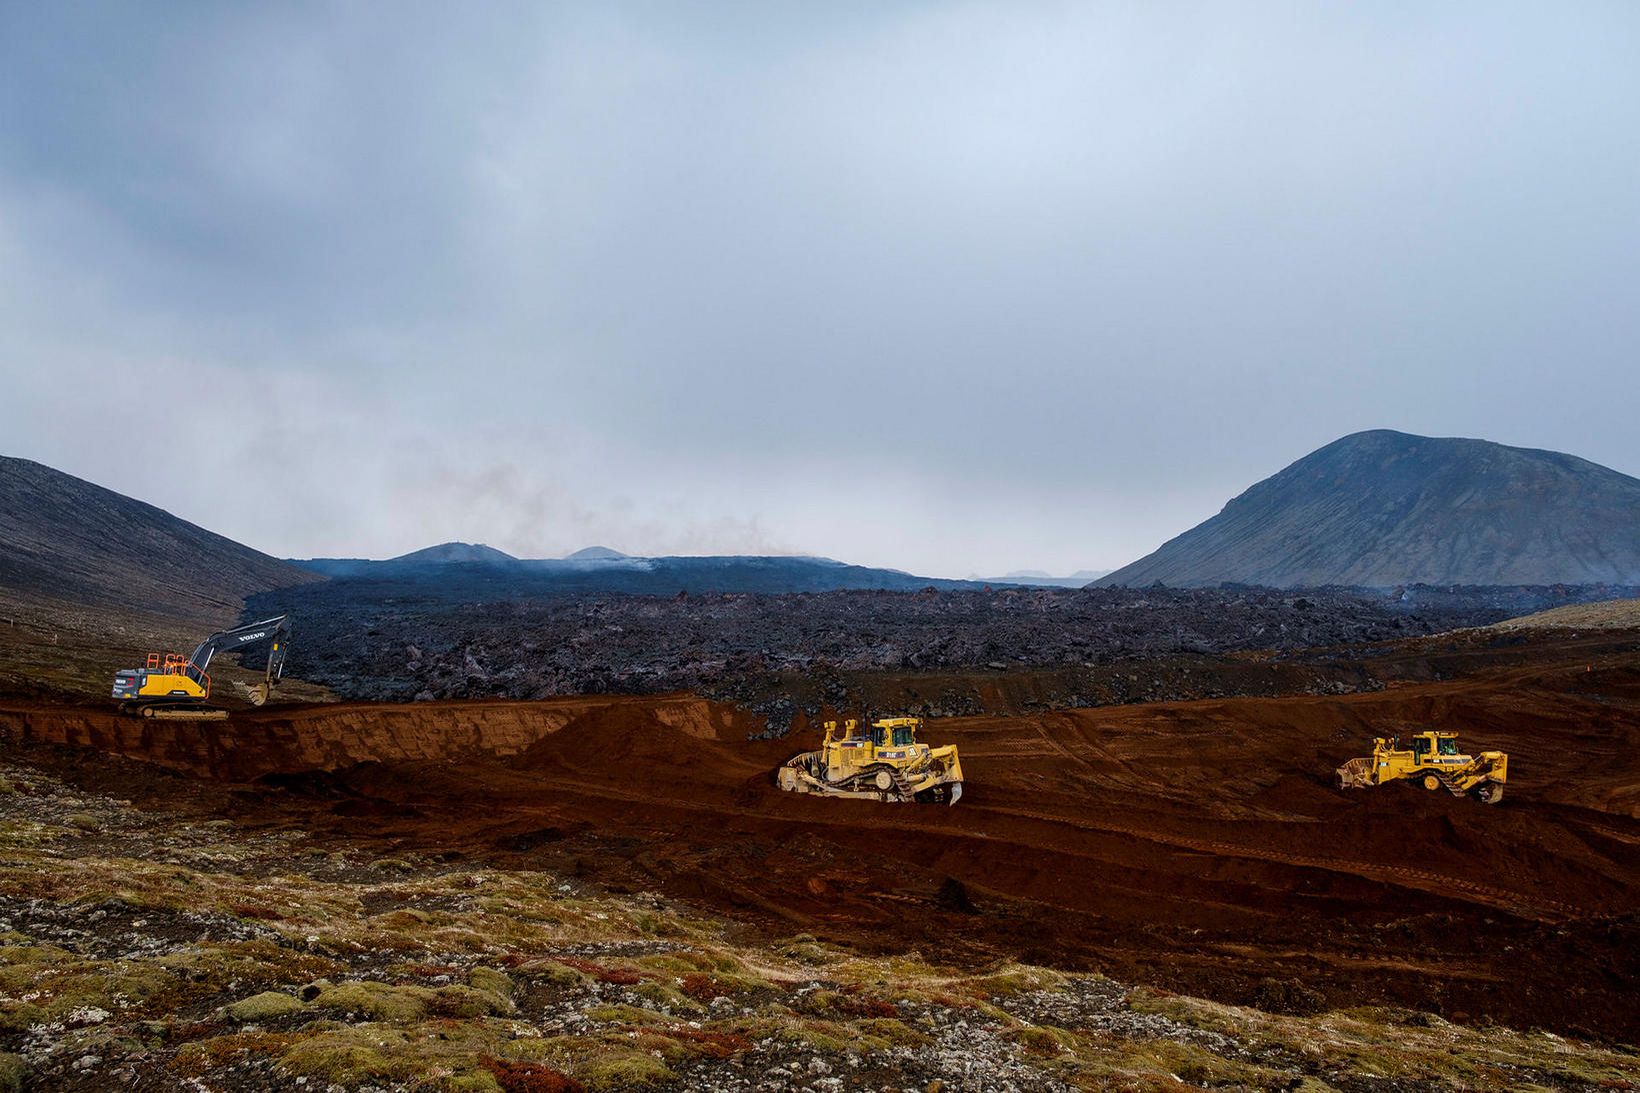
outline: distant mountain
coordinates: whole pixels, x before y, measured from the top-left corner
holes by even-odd
[[[354,582],[353,588],[391,583],[417,595],[448,601],[466,599],[476,601],[524,599],[542,596],[588,594],[674,595],[678,593],[777,593],[834,591],[847,589],[898,590],[980,587],[968,582],[921,577],[896,570],[851,565],[824,558],[801,556],[687,556],[640,558],[623,555],[608,558],[522,559],[447,562],[409,556],[381,561],[357,559],[309,559],[295,564],[335,579]],[[336,595],[353,595],[353,590],[338,588]]]
[[[567,555],[565,561],[611,561],[627,559],[631,556],[607,547],[594,545],[584,548]]]
[[[416,594],[451,603],[464,599],[482,602],[562,595],[602,594],[659,595],[727,593],[785,593],[848,590],[918,590],[931,586],[946,589],[980,586],[969,582],[922,577],[897,570],[851,565],[824,557],[791,555],[743,555],[636,557],[600,545],[584,548],[560,559],[520,559],[485,545],[454,542],[427,548],[390,559],[320,558],[291,561],[296,565],[334,579],[361,582],[336,594],[351,597],[366,583],[379,587],[386,581]]]
[[[1087,586],[1089,582],[1110,572],[1109,570],[1080,570],[1068,576],[1054,576],[1042,570],[1015,570],[1001,577],[982,578],[975,576],[972,580],[994,585],[1016,585],[1032,587],[1046,587],[1079,588]]]
[[[0,594],[15,600],[86,607],[98,610],[123,609],[188,620],[229,621],[238,614],[240,602],[249,594],[317,580],[314,574],[206,530],[153,506],[27,459],[0,457]]]
[[[504,563],[518,560],[514,556],[483,544],[474,544],[462,542],[447,542],[398,556],[389,561],[403,563],[455,563],[459,562]]]
[[[1412,583],[1477,585],[1640,583],[1640,480],[1573,456],[1470,439],[1421,437],[1384,429],[1349,435],[1306,456],[1230,501],[1219,514],[1173,539],[1149,555],[1098,580],[1097,585],[1212,586],[1227,582],[1287,587],[1334,585],[1393,587]]]

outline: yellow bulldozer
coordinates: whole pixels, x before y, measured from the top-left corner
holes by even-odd
[[[1456,733],[1440,731],[1422,731],[1412,736],[1410,748],[1402,749],[1398,738],[1375,738],[1373,756],[1353,759],[1336,770],[1340,788],[1367,788],[1395,780],[1409,780],[1431,791],[1446,790],[1456,796],[1471,796],[1484,803],[1495,804],[1501,800],[1507,776],[1507,754],[1497,751],[1486,751],[1473,756],[1459,752]]]
[[[963,793],[963,776],[955,744],[935,748],[916,740],[921,720],[910,716],[876,720],[862,733],[856,720],[847,720],[840,733],[836,721],[827,721],[821,750],[797,754],[778,769],[776,781],[781,790],[890,802],[955,803]]]

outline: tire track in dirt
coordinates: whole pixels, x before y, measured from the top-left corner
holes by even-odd
[[[1008,807],[990,806],[990,811],[1058,824],[1070,823],[1085,830],[1127,835],[1138,839],[1200,852],[1357,875],[1366,879],[1385,882],[1387,878],[1436,895],[1449,896],[1453,890],[1500,909],[1548,922],[1580,917],[1593,912],[1559,900],[1541,896],[1527,897],[1515,892],[1432,871],[1403,866],[1310,855],[1282,854],[1226,842],[1176,835],[1117,824],[1068,821],[1065,817]]]

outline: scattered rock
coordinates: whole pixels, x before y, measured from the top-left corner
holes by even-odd
[[[1259,985],[1250,1000],[1253,1006],[1267,1012],[1302,1016],[1317,1013],[1324,1009],[1326,1004],[1325,996],[1297,979],[1281,980],[1266,977]]]

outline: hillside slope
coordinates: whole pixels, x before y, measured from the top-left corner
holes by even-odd
[[[1098,580],[1097,585],[1209,586],[1230,582],[1285,587],[1340,585],[1390,587],[1411,583],[1476,585],[1633,583],[1640,580],[1640,480],[1573,456],[1470,439],[1420,437],[1384,429],[1349,435],[1314,452],[1231,500],[1219,514],[1173,539],[1149,555]]]
[[[1504,631],[1539,629],[1594,630],[1640,630],[1640,599],[1621,599],[1597,603],[1568,605],[1495,623],[1490,629]]]
[[[247,594],[316,580],[314,574],[206,530],[152,506],[30,460],[0,456],[0,596],[14,602],[51,603],[110,610],[124,609],[188,619],[232,620]]]

